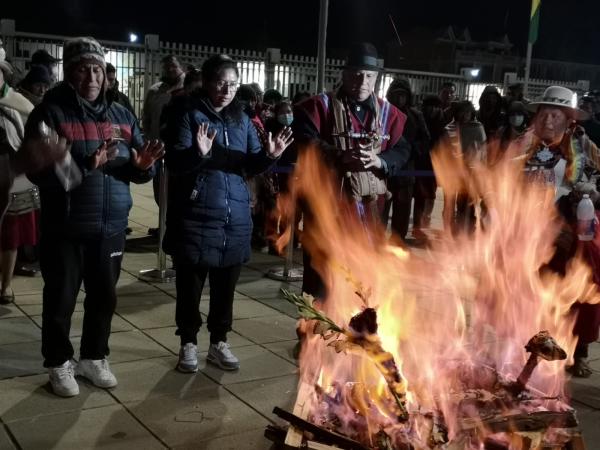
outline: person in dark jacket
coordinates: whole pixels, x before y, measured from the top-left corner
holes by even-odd
[[[424,118],[422,113],[413,106],[413,96],[409,80],[398,78],[391,83],[387,91],[386,97],[389,102],[405,114],[407,118],[404,129],[403,137],[411,147],[410,157],[402,169],[406,171],[414,171],[417,165],[428,151],[430,138]],[[392,196],[386,203],[383,219],[386,224],[389,216],[389,207],[393,208],[391,226],[393,232],[404,241],[408,232],[412,201],[416,180],[414,176],[399,176],[390,178],[388,182],[388,188]],[[422,238],[421,234],[416,237],[413,229],[413,237]]]
[[[444,151],[451,152],[453,157],[465,162],[466,167],[470,167],[473,162],[485,162],[487,158],[486,137],[483,125],[475,119],[476,113],[472,103],[466,100],[455,103],[453,121],[446,126]],[[474,231],[476,224],[476,205],[480,203],[481,198],[472,198],[469,194],[468,187],[464,182],[451,191],[445,188],[444,193],[443,223],[446,230],[454,233]]]
[[[116,77],[116,68],[111,64],[107,62],[106,69],[107,95],[110,100],[117,103],[121,105],[131,112],[135,117],[135,113],[132,105],[127,95],[119,90],[119,83]]]
[[[436,198],[437,184],[435,176],[425,176],[417,179],[414,197],[413,224],[413,234],[417,239],[426,237],[424,230],[430,227],[431,223],[431,218]],[[426,151],[422,154],[417,166],[418,170],[433,171],[433,167],[430,153],[434,150],[445,133],[445,119],[441,101],[437,95],[428,95],[423,99],[422,108],[423,115],[430,137],[430,144]]]
[[[39,49],[32,54],[30,62],[31,66],[37,65],[41,65],[45,67],[50,75],[51,81],[51,87],[57,82],[59,74],[58,64],[61,60],[56,58],[50,54],[47,50],[43,49]]]
[[[579,121],[579,123],[584,129],[586,133],[590,138],[596,145],[600,145],[600,122],[594,115],[595,110],[597,107],[596,103],[596,99],[590,95],[587,94],[582,97],[580,104],[581,109],[589,114],[589,117],[584,120]]]
[[[116,285],[119,275],[125,240],[125,230],[131,205],[129,182],[143,183],[152,179],[154,162],[164,154],[162,144],[157,141],[144,143],[137,121],[131,113],[119,104],[107,100],[105,89],[105,64],[103,48],[93,38],[76,38],[65,43],[63,55],[65,80],[47,93],[42,103],[33,110],[26,124],[25,142],[46,135],[53,140],[54,133],[70,142],[70,150],[65,161],[29,178],[39,186],[41,202],[41,227],[40,264],[44,281],[42,323],[42,352],[54,393],[64,397],[77,395],[79,390],[74,373],[87,377],[94,385],[104,388],[115,387],[117,382],[109,367],[107,360],[111,322],[116,303]],[[82,281],[86,292],[79,364],[71,362],[74,352],[69,338],[71,318]]]
[[[492,139],[498,139],[502,127],[505,123],[505,114],[503,108],[503,100],[497,88],[490,85],[491,86],[486,86],[481,95],[479,101],[480,108],[477,115],[477,118],[484,128],[489,143]]]
[[[254,127],[235,96],[239,78],[236,62],[223,54],[208,59],[202,66],[203,90],[193,97],[191,108],[171,116],[168,127],[176,127],[175,141],[167,145],[166,163],[169,170],[178,179],[177,191],[171,198],[178,199],[169,204],[164,247],[174,258],[177,269],[176,288],[176,334],[180,336],[181,346],[177,369],[185,373],[198,371],[197,352],[197,335],[202,322],[199,306],[203,285],[208,276],[210,284],[210,307],[208,317],[208,327],[210,338],[207,361],[225,370],[237,370],[240,362],[232,353],[227,342],[227,334],[231,329],[234,290],[243,264],[249,260],[252,229],[249,194],[244,175],[262,172],[272,165],[292,141],[291,129],[287,127],[274,136],[269,134],[264,149]]]
[[[52,82],[50,75],[46,67],[41,65],[33,65],[30,69],[26,76],[19,84],[17,91],[27,98],[36,107],[42,100],[45,94],[48,90]]]

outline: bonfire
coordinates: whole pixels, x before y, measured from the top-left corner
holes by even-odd
[[[310,209],[312,219],[304,228],[303,241],[327,287],[327,297],[318,299],[285,291],[285,297],[299,308],[305,334],[299,360],[300,386],[295,409],[290,413],[276,408],[276,413],[292,424],[286,432],[271,426],[265,434],[289,448],[432,449],[541,449],[584,448],[565,387],[565,367],[574,348],[572,305],[578,301],[599,301],[588,267],[575,257],[564,277],[546,269],[561,225],[554,207],[554,191],[524,179],[522,160],[508,156],[493,167],[465,162],[440,150],[433,155],[437,178],[447,193],[462,185],[481,206],[476,230],[459,235],[448,233],[432,241],[427,251],[418,254],[390,244],[384,231],[358,219],[352,204],[341,198],[334,174],[321,163],[316,149],[301,154],[289,198],[283,198],[282,211],[299,200]]]

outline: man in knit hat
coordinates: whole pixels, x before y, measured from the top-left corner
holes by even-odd
[[[142,183],[152,179],[154,162],[164,155],[162,142],[144,142],[137,120],[127,109],[107,98],[105,91],[106,66],[102,46],[92,38],[83,37],[67,41],[63,48],[64,80],[45,94],[42,102],[31,114],[26,126],[25,139],[36,138],[47,128],[70,143],[69,157],[64,163],[30,177],[39,187],[42,207],[41,224],[40,265],[44,281],[42,323],[42,352],[54,393],[65,397],[77,395],[80,389],[74,377],[75,373],[89,379],[96,386],[109,389],[117,384],[106,359],[109,353],[108,341],[116,302],[116,285],[119,275],[125,240],[125,230],[131,205],[129,182]],[[71,318],[82,281],[86,292],[79,364],[73,363],[74,350],[69,338]]]
[[[31,65],[34,66],[38,65],[46,68],[50,76],[51,81],[51,85],[53,85],[57,82],[59,73],[58,64],[60,61],[60,59],[56,58],[50,54],[46,49],[40,49],[32,54],[31,61]]]
[[[20,93],[25,97],[35,106],[41,103],[43,97],[52,84],[52,80],[47,68],[42,65],[33,65],[25,77],[20,83],[17,90]]]

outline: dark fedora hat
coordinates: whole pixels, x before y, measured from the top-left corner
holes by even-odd
[[[348,57],[344,69],[367,70],[379,71],[382,69],[378,65],[378,57],[376,48],[371,43],[365,42],[361,42],[355,44],[350,47]]]

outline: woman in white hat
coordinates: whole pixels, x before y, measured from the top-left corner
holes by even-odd
[[[575,94],[565,87],[554,86],[547,88],[541,100],[526,105],[535,115],[532,122],[532,129],[525,139],[527,160],[526,169],[533,179],[555,186],[557,202],[557,206],[566,223],[564,228],[556,243],[556,252],[548,265],[551,270],[564,274],[569,260],[574,257],[579,246],[593,272],[594,281],[600,286],[600,233],[591,241],[579,242],[574,229],[577,222],[576,209],[584,191],[591,193],[592,198],[600,196],[586,180],[584,168],[588,165],[600,170],[600,149],[591,141],[577,122],[588,118],[588,113],[575,107]],[[600,325],[600,305],[578,304],[572,310],[578,314],[573,333],[579,338],[574,354],[574,365],[568,369],[574,376],[588,377],[593,373],[587,362],[589,344],[598,340]]]
[[[584,176],[583,170],[586,163],[596,167],[600,167],[600,151],[586,135],[583,129],[577,126],[577,121],[587,119],[589,114],[575,106],[575,94],[569,89],[558,86],[553,86],[546,89],[543,96],[539,101],[528,104],[527,108],[535,114],[532,123],[532,133],[528,133],[526,142],[527,156],[526,170],[537,180],[556,185],[557,199],[572,191],[575,184],[583,180]]]

